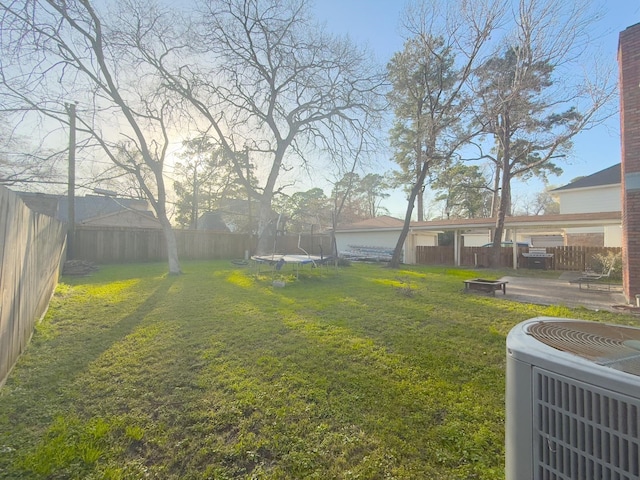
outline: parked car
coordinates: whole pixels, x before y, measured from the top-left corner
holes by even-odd
[[[531,246],[528,243],[524,242],[517,242],[517,246],[520,247],[524,247],[526,248]],[[513,242],[502,242],[501,245],[503,247],[511,247],[513,246]],[[485,244],[481,247],[491,247],[493,246],[493,242]]]

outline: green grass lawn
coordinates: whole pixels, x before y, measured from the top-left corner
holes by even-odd
[[[89,278],[63,278],[48,312],[0,393],[0,479],[502,479],[503,469],[505,336],[513,325],[540,314],[630,324],[634,318],[618,314],[519,304],[501,298],[463,293],[463,280],[476,277],[477,272],[454,269],[415,267],[391,270],[378,265],[357,265],[336,269],[304,269],[298,280],[289,275],[285,288],[272,287],[272,276],[223,261],[183,264],[184,276],[167,276],[165,264],[105,267]]]

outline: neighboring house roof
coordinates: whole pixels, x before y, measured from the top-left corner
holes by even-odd
[[[13,192],[18,195],[28,208],[36,212],[55,218],[58,208],[59,199],[63,197],[62,195],[57,195],[40,193],[26,192]]]
[[[581,188],[600,187],[600,186],[617,185],[621,183],[621,163],[617,164],[595,173],[581,178],[564,186],[552,190],[552,192],[564,191]]]
[[[619,225],[622,217],[620,211],[601,212],[543,215],[521,216],[505,216],[505,228],[526,228],[531,229],[550,228],[587,227],[597,225]],[[495,219],[489,218],[475,218],[471,219],[462,219],[440,220],[425,222],[412,222],[411,227],[413,231],[420,230],[459,230],[495,227]]]
[[[390,216],[385,215],[346,225],[337,226],[336,231],[342,232],[356,230],[378,230],[387,228],[400,229],[404,226],[404,221]]]
[[[112,227],[152,228],[160,228],[161,224],[150,211],[140,211],[131,209],[129,210],[122,210],[104,215],[90,218],[78,223],[84,225]]]
[[[222,213],[218,211],[212,212],[206,212],[201,215],[198,219],[197,226],[197,230],[217,231],[224,232],[230,232],[229,228],[224,221],[222,217]]]
[[[597,225],[619,225],[621,221],[621,211],[603,212],[524,216],[511,216],[505,217],[505,228],[525,228],[529,229],[550,228],[587,227]],[[473,218],[471,219],[455,219],[418,222],[411,222],[410,227],[413,232],[420,231],[467,230],[495,227],[495,218]],[[358,228],[356,224],[337,228],[335,232],[364,231],[401,231],[404,222],[394,219],[399,222],[395,225],[379,226],[369,226]]]
[[[74,216],[77,223],[83,223],[90,219],[116,213],[125,210],[142,211],[150,213],[147,208],[147,202],[143,200],[90,195],[75,198]],[[59,200],[57,218],[64,222],[68,221],[69,216],[68,207],[68,200],[66,196]]]
[[[143,219],[146,227],[150,223],[158,223],[154,215],[149,209],[147,200],[90,195],[75,197],[74,210],[75,222],[79,224],[96,224],[105,223],[97,219],[104,219],[112,217],[108,223],[114,225],[132,226],[132,219],[139,218]],[[69,210],[68,197],[64,195],[55,195],[43,193],[16,192],[27,206],[33,210],[53,217],[63,222],[67,222],[69,218]],[[128,212],[131,214],[122,217],[123,222],[118,222],[117,217],[124,212]]]

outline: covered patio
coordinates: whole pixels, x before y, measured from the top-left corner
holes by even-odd
[[[621,212],[599,212],[597,213],[566,214],[531,216],[517,216],[505,218],[505,230],[510,230],[512,239],[517,239],[518,234],[527,231],[531,232],[549,230],[561,230],[567,228],[575,228],[620,225],[622,220]],[[475,219],[455,219],[420,222],[412,222],[409,234],[405,243],[405,263],[416,263],[416,238],[422,233],[428,232],[449,231],[454,231],[454,265],[461,266],[462,234],[471,231],[482,229],[492,229],[495,225],[495,219],[487,218],[477,218]],[[517,242],[513,242],[513,269],[518,269],[518,251]]]

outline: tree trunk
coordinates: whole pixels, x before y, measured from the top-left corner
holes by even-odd
[[[492,196],[491,211],[491,217],[496,217],[498,213],[499,209],[500,190],[501,172],[501,166],[498,164],[496,164],[496,171],[494,176],[494,180]]]
[[[258,233],[258,241],[256,249],[256,255],[264,255],[276,253],[277,245],[276,246],[277,234],[277,226],[273,225],[273,221],[271,217],[271,203],[262,198],[260,202],[259,212]]]
[[[408,201],[407,211],[405,217],[403,228],[401,232],[391,260],[389,264],[389,268],[399,268],[400,264],[400,257],[402,253],[404,243],[408,235],[413,210],[416,199],[421,191],[426,177],[428,163],[426,160],[423,164],[420,174],[415,183],[411,191]]]
[[[178,275],[182,273],[179,261],[178,254],[177,243],[175,233],[168,219],[164,216],[163,218],[159,218],[160,223],[161,223],[166,242],[168,261],[170,275]]]
[[[500,250],[504,229],[505,217],[509,214],[510,200],[510,173],[507,161],[506,164],[503,168],[501,187],[501,193],[498,212],[497,212],[495,228],[493,239],[493,245],[491,255],[491,266],[495,268],[500,266]]]

